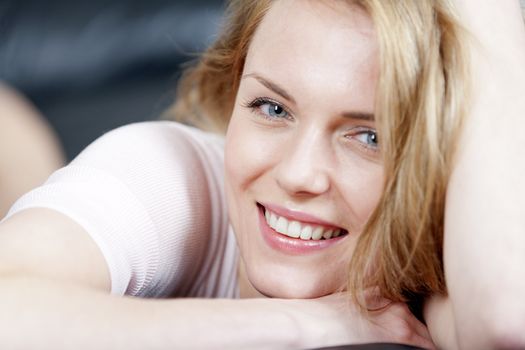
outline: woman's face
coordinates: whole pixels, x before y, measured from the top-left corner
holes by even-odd
[[[333,293],[345,284],[348,266],[358,237],[378,201],[382,189],[383,173],[374,120],[374,96],[378,72],[378,48],[372,21],[364,11],[341,1],[278,0],[274,2],[258,28],[250,46],[227,134],[226,149],[226,184],[231,222],[235,231],[248,279],[257,290],[268,296],[288,298],[311,298]]]

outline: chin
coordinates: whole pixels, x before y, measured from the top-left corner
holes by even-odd
[[[339,291],[338,287],[329,282],[310,278],[298,278],[297,275],[288,274],[279,278],[276,274],[272,274],[272,276],[255,274],[251,276],[248,272],[248,277],[251,283],[258,292],[267,297],[273,298],[290,299],[312,299],[322,297]],[[290,276],[295,276],[295,278],[290,278]]]
[[[267,297],[273,298],[288,299],[312,299],[322,297],[328,295],[333,293],[331,292],[316,289],[306,290],[303,288],[298,288],[295,286],[285,286],[281,285],[273,287],[266,285],[260,288],[255,287],[260,293]]]

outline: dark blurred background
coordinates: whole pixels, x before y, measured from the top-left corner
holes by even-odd
[[[155,119],[174,101],[176,81],[180,75],[181,64],[190,60],[212,42],[222,19],[223,0],[93,0],[89,1],[53,0],[0,0],[0,79],[17,89],[31,100],[57,131],[69,159],[73,157],[94,139],[113,128],[132,122]]]

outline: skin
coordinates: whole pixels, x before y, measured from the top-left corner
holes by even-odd
[[[457,4],[463,24],[474,37],[470,49],[473,86],[470,111],[464,127],[456,158],[456,164],[448,186],[445,219],[444,256],[445,275],[448,288],[448,296],[437,296],[428,302],[426,308],[427,324],[438,347],[448,349],[525,349],[525,343],[525,242],[525,181],[525,135],[525,100],[522,95],[525,90],[525,28],[518,0],[479,1],[457,0]]]
[[[43,183],[51,173],[65,164],[65,159],[63,152],[56,136],[45,120],[32,105],[14,90],[0,83],[0,199],[0,218],[4,216],[15,200],[25,193]]]
[[[363,120],[354,114],[369,114],[373,118],[375,90],[378,72],[377,56],[378,52],[372,21],[365,12],[346,3],[327,3],[287,0],[276,2],[265,16],[254,37],[248,53],[226,138],[226,184],[230,217],[242,255],[241,283],[252,286],[264,295],[289,298],[312,298],[334,293],[344,285],[348,266],[358,237],[369,216],[377,204],[382,188],[383,172],[378,145],[371,142],[375,128],[374,120]],[[294,256],[273,249],[264,241],[259,228],[259,211],[257,203],[274,204],[291,210],[311,214],[346,230],[350,233],[337,244],[314,254]],[[256,98],[268,98],[272,100],[259,106],[250,105]],[[270,114],[270,110],[277,107],[280,115]],[[268,88],[268,82],[277,85],[279,89]]]

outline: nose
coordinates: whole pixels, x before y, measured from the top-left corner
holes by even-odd
[[[330,165],[331,153],[328,141],[323,139],[322,133],[314,128],[310,130],[293,136],[288,143],[288,147],[284,150],[281,158],[276,168],[276,180],[279,186],[291,196],[304,195],[311,196],[320,195],[328,191],[330,187]]]

